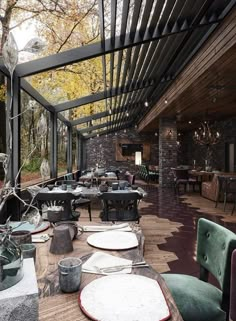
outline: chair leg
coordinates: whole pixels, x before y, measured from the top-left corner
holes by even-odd
[[[89,216],[89,220],[92,221],[91,212],[91,206],[92,205],[88,204],[88,210]]]
[[[234,204],[232,210],[231,214],[232,216],[235,209],[236,204],[236,200],[235,198]]]
[[[226,204],[226,200],[227,196],[228,195],[224,194],[224,208],[223,209],[225,213]]]

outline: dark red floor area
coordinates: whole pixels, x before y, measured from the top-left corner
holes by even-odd
[[[183,224],[179,231],[174,233],[174,237],[168,238],[166,239],[166,243],[159,245],[159,249],[174,252],[179,259],[175,261],[168,263],[172,273],[184,273],[197,276],[199,275],[199,267],[194,259],[196,251],[196,238],[197,220],[201,217],[211,220],[226,227],[236,233],[236,224],[222,222],[219,216],[215,216],[211,214],[204,213],[204,214],[197,212],[196,209],[190,207],[182,202],[172,189],[163,189],[153,185],[141,186],[146,190],[148,194],[145,200],[151,204],[146,208],[142,208],[142,215],[156,215],[161,218],[166,218],[172,221],[179,222]]]

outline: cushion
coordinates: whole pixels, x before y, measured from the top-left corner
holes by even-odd
[[[202,281],[195,277],[187,275],[179,274],[162,274],[162,276],[166,282],[169,289],[184,320],[185,321],[226,321],[226,315],[224,311],[220,307],[222,299],[222,293],[219,289],[212,285],[206,282]]]

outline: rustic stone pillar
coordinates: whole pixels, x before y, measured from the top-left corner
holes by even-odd
[[[171,168],[177,166],[177,135],[176,120],[173,118],[166,118],[162,117],[159,122],[159,185],[162,187],[173,187],[173,176]]]

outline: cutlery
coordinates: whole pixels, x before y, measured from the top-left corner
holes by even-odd
[[[139,262],[131,264],[121,265],[106,267],[100,268],[96,266],[95,268],[101,272],[104,273],[117,272],[127,268],[134,268],[149,267],[149,265],[144,261],[140,262]]]

